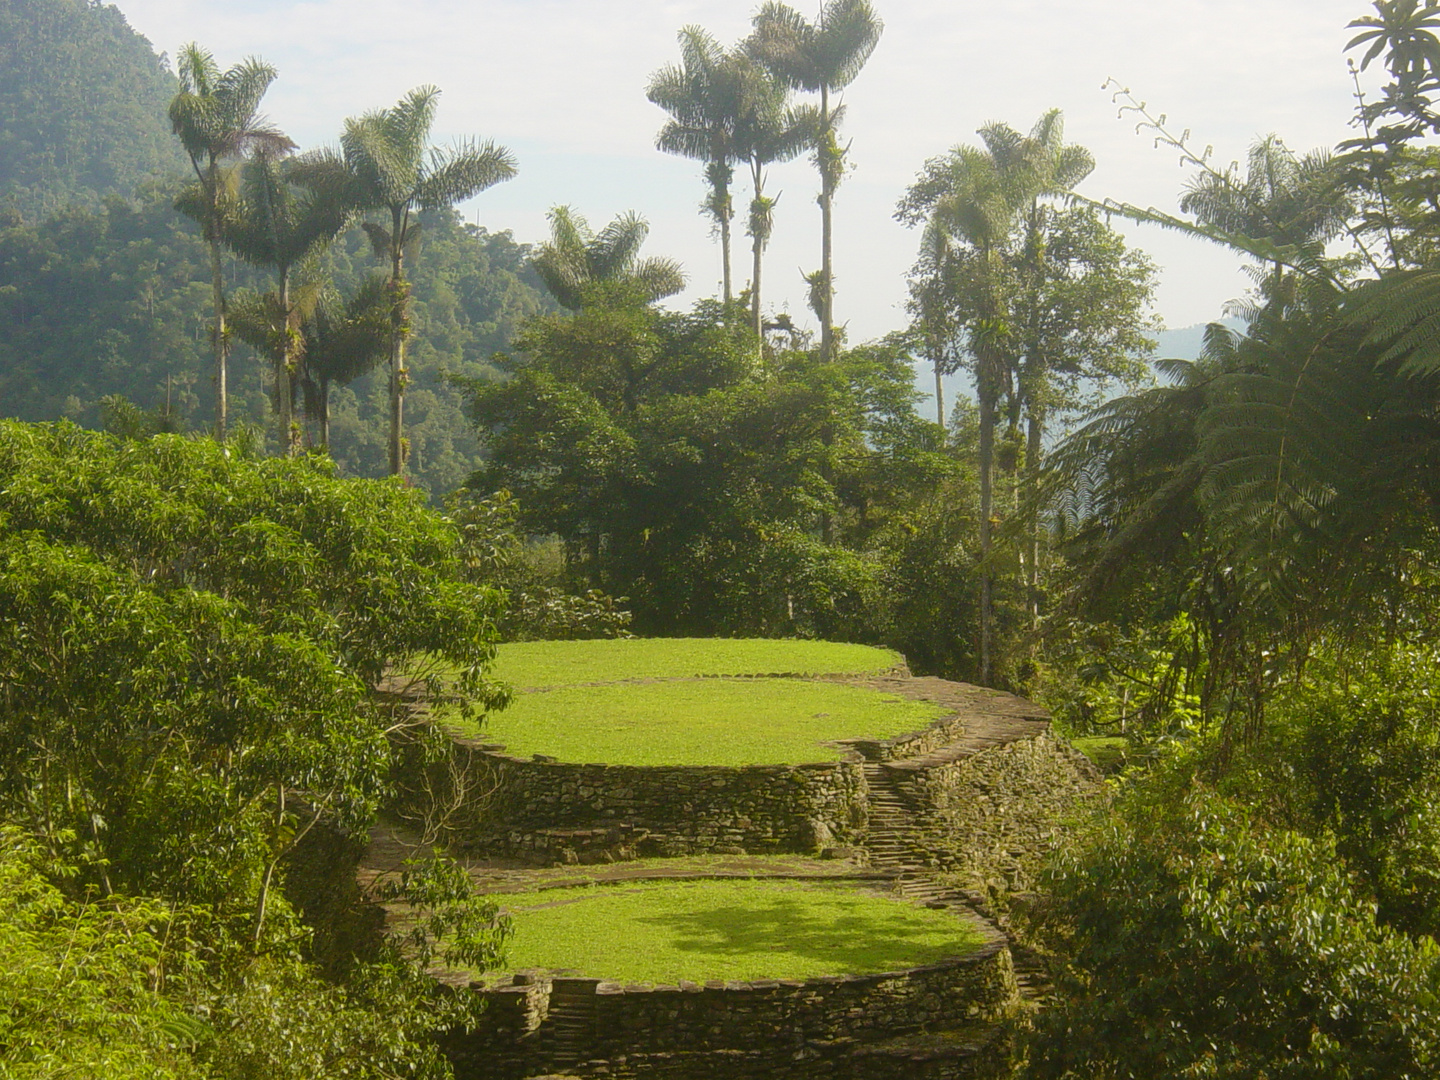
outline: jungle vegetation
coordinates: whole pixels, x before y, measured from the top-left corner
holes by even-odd
[[[671,309],[683,278],[637,207],[602,225],[563,205],[536,249],[461,222],[452,205],[525,166],[480,138],[429,154],[436,90],[426,87],[348,121],[335,150],[303,149],[256,117],[272,69],[189,49],[173,77],[112,8],[69,0],[24,0],[0,13],[0,88],[18,121],[0,123],[0,402],[0,624],[0,949],[4,1068],[21,1076],[445,1076],[434,1030],[466,1021],[423,974],[432,962],[484,969],[504,949],[508,923],[439,853],[399,883],[425,916],[409,939],[345,944],[305,895],[296,853],[327,830],[363,832],[399,784],[398,758],[441,751],[387,708],[387,672],[459,673],[456,708],[476,719],[507,697],[489,673],[497,641],[624,635],[825,638],[898,650],[916,672],[977,681],[1035,696],[1071,735],[1125,740],[1109,808],[1078,826],[1012,924],[1049,960],[1059,997],[1029,1031],[1024,1067],[1035,1077],[1432,1077],[1440,1056],[1440,728],[1435,605],[1440,551],[1440,178],[1440,7],[1431,0],[1376,0],[1349,28],[1360,98],[1350,141],[1303,153],[1271,134],[1224,167],[1117,86],[1117,103],[1190,166],[1177,217],[1075,194],[1094,159],[1066,139],[1061,111],[991,122],[921,164],[895,216],[916,230],[908,324],[881,341],[850,343],[836,329],[829,237],[845,162],[834,96],[883,44],[880,14],[866,2],[828,1],[814,20],[771,2],[731,47],[697,26],[681,29],[677,62],[650,75],[659,149],[694,160],[726,267],[722,296]],[[1250,259],[1253,287],[1194,359],[1148,362],[1155,267],[1108,225],[1114,214],[1198,235]],[[776,213],[766,170],[804,155],[816,166],[823,219],[811,300],[822,326],[816,340],[762,311],[762,260]],[[748,282],[731,267],[738,193],[751,246]],[[915,365],[937,377],[937,415],[916,413]],[[945,410],[939,378],[960,370],[976,392]],[[81,969],[63,960],[78,940],[93,960]]]

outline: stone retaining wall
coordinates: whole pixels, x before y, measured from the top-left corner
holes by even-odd
[[[470,990],[485,997],[487,1009],[482,1025],[471,1033],[454,1033],[444,1046],[460,1080],[506,1080],[545,1073],[549,1045],[545,1022],[552,994],[562,981],[569,995],[593,987],[594,1031],[584,1072],[620,1076],[702,1076],[716,1080],[809,1075],[860,1080],[895,1075],[896,1059],[882,1051],[887,1041],[908,1034],[964,1028],[983,1028],[1009,1014],[1017,994],[1006,943],[996,934],[977,952],[964,958],[907,971],[798,981],[718,982],[672,986],[625,986],[601,981],[525,976],[529,984]],[[953,1070],[914,1075],[954,1076],[971,1075]],[[972,1055],[952,1053],[933,1057],[958,1060]]]
[[[1036,870],[1056,847],[1068,824],[1103,797],[1103,779],[1092,763],[1068,744],[1044,732],[951,762],[913,768],[900,761],[886,766],[914,809],[919,832],[945,869],[967,871],[994,879],[1011,890],[1030,888]]]
[[[602,765],[518,759],[474,741],[457,740],[456,753],[463,767],[484,778],[477,786],[485,792],[483,811],[471,815],[461,846],[548,862],[592,861],[637,855],[810,853],[862,844],[867,821],[865,780],[858,762],[728,767]]]

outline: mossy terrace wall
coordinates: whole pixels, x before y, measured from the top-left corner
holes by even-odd
[[[1030,888],[1038,869],[1076,817],[1102,796],[1102,779],[1094,764],[1066,743],[1043,732],[952,761],[938,762],[921,759],[885,762],[884,767],[912,807],[921,842],[944,870],[973,872],[988,877],[1009,890]]]
[[[460,1080],[507,1080],[545,1072],[552,1048],[547,1038],[553,1003],[562,999],[586,1022],[586,1075],[703,1077],[731,1080],[781,1076],[851,1078],[898,1077],[896,1057],[880,1050],[891,1039],[932,1029],[954,1030],[996,1021],[1008,1013],[1015,999],[1014,976],[1003,938],[992,932],[989,942],[967,957],[904,971],[814,979],[667,985],[628,985],[592,979],[559,978],[543,973],[519,976],[523,984],[468,990],[482,995],[488,1004],[484,1026],[470,1033],[453,1035],[445,1047]],[[907,1076],[974,1076],[974,1047],[955,1045],[950,1054],[929,1056],[951,1062],[949,1068],[903,1073]]]
[[[632,855],[739,854],[811,852],[831,847],[857,845],[863,841],[866,822],[866,786],[858,761],[734,767],[579,764],[518,759],[466,739],[457,743],[457,753],[482,780],[486,805],[461,843],[471,848],[550,863]]]
[[[471,853],[516,858],[539,865],[696,854],[856,854],[866,844],[872,824],[865,767],[881,767],[904,797],[935,864],[947,869],[982,869],[987,876],[1020,882],[1049,851],[1066,820],[1101,788],[1099,774],[1080,753],[1049,736],[1045,712],[1025,700],[940,680],[881,677],[858,681],[881,690],[954,706],[956,711],[920,731],[888,740],[842,739],[846,760],[797,765],[713,766],[646,766],[566,763],[542,756],[523,760],[479,739],[456,737],[454,768],[432,766],[426,783],[411,785],[437,792],[439,801],[462,803],[451,841]],[[458,799],[449,788],[455,775],[468,777],[469,793]]]

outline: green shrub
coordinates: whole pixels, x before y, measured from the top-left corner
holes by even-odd
[[[1038,1078],[1284,1078],[1288,1080],[1422,1080],[1440,1068],[1440,972],[1433,940],[1414,941],[1378,923],[1364,886],[1346,871],[1332,841],[1265,824],[1252,805],[1227,799],[1188,781],[1181,769],[1131,791],[1054,866],[1045,884],[1053,900],[1042,924],[1044,939],[1060,959],[1060,1005],[1042,1014],[1032,1049],[1031,1075]]]

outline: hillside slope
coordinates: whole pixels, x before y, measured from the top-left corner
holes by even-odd
[[[177,83],[148,40],[131,29],[117,7],[84,0],[0,0],[0,206],[33,219],[73,203],[96,204],[107,194],[129,195],[140,180],[178,172],[186,166],[178,144],[170,133],[165,111]]]

